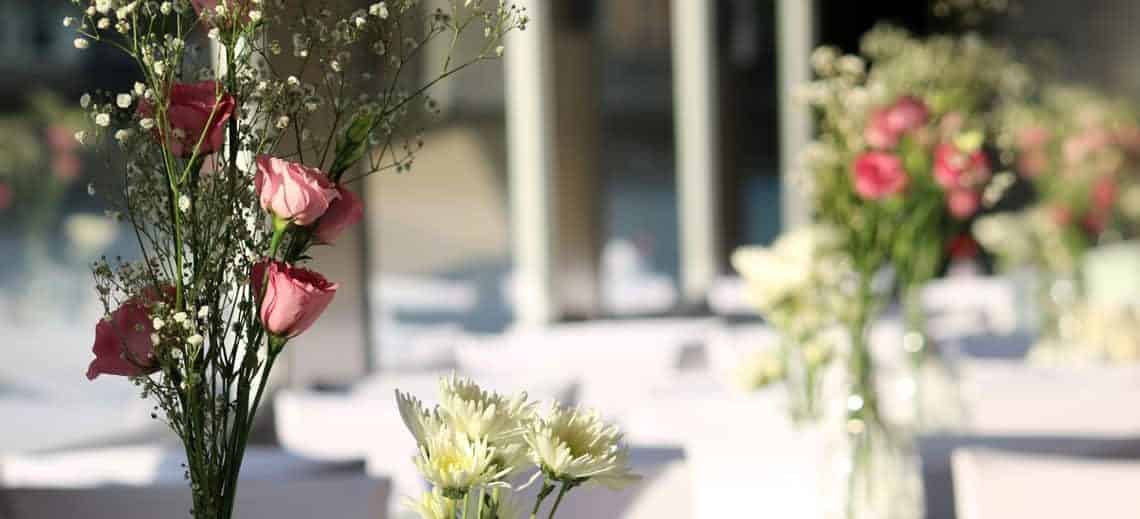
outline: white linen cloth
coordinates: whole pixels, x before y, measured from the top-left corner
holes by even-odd
[[[963,449],[953,455],[954,478],[959,519],[1004,519],[1021,517],[1039,519],[1070,519],[1080,517],[1103,519],[1131,519],[1137,516],[1137,489],[1140,484],[1140,461],[1099,461],[1071,458],[1035,456],[977,449]]]

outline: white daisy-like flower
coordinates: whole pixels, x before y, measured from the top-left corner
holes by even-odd
[[[89,40],[82,38],[76,38],[73,43],[76,49],[80,49],[81,50],[89,48]]]
[[[456,505],[456,501],[443,495],[444,494],[437,488],[430,491],[422,493],[419,499],[405,498],[403,502],[405,507],[414,512],[422,519],[456,519],[459,508]]]
[[[438,416],[427,411],[420,400],[409,394],[396,390],[396,398],[399,412],[404,423],[415,439],[418,445],[422,446],[426,444],[429,437],[439,433],[441,426]]]
[[[554,403],[548,415],[533,422],[529,427],[524,437],[531,450],[532,461],[538,465],[547,478],[569,484],[597,483],[616,490],[636,481],[640,477],[630,471],[628,449],[622,445],[623,434],[615,426],[604,423],[596,411],[587,411],[577,408],[567,408]]]
[[[442,420],[452,428],[473,438],[486,438],[493,442],[505,441],[522,435],[525,424],[534,416],[534,403],[528,403],[526,392],[509,398],[496,392],[485,390],[470,379],[453,375],[440,380],[440,400],[439,413]]]
[[[103,113],[98,113],[94,119],[97,126],[104,127],[109,127],[111,120],[109,114]]]
[[[414,461],[421,474],[434,485],[442,489],[445,495],[456,497],[462,497],[472,488],[486,486],[501,486],[500,480],[510,471],[499,468],[496,462],[496,450],[484,439],[471,439],[467,435],[445,428],[427,437]]]

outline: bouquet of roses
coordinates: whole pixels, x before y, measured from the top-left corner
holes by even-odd
[[[1003,151],[1015,159],[1017,173],[1032,186],[1036,200],[1031,209],[1049,217],[1035,225],[1026,226],[1027,230],[1051,234],[1065,250],[1051,256],[1038,258],[1031,262],[1059,274],[1071,273],[1086,250],[1105,239],[1128,237],[1136,232],[1138,213],[1130,209],[1136,205],[1122,204],[1122,199],[1140,196],[1137,174],[1140,170],[1140,121],[1134,104],[1126,100],[1109,98],[1091,89],[1068,86],[1050,86],[1043,89],[1039,99],[1008,106],[1001,114]],[[1008,258],[1005,244],[993,243],[998,254]],[[1056,254],[1067,253],[1068,261]]]
[[[405,504],[423,519],[520,519],[525,514],[518,495],[510,494],[541,481],[529,518],[537,517],[547,499],[558,489],[546,517],[553,519],[568,494],[582,485],[593,484],[619,489],[640,479],[630,471],[628,448],[622,444],[623,435],[617,428],[602,421],[597,413],[552,402],[545,412],[538,412],[538,402],[529,401],[526,393],[509,396],[484,389],[469,379],[452,375],[440,380],[439,404],[429,410],[414,396],[396,390],[396,399],[402,419],[419,446],[414,461],[421,474],[433,487],[416,499],[408,499]]]
[[[365,174],[408,168],[419,145],[413,133],[402,130],[417,107],[428,106],[426,90],[438,81],[476,63],[500,56],[504,34],[526,23],[521,9],[496,0],[453,0],[446,9],[423,11],[416,0],[379,1],[366,9],[343,8],[322,2],[287,3],[258,0],[74,0],[81,14],[63,21],[78,30],[77,49],[101,42],[124,53],[138,64],[138,81],[126,92],[95,92],[82,100],[94,129],[77,133],[79,142],[111,145],[108,154],[121,164],[122,182],[111,198],[134,230],[142,260],[131,262],[97,262],[93,273],[108,316],[97,324],[93,359],[87,376],[126,375],[156,402],[162,417],[184,442],[195,518],[231,518],[245,446],[274,363],[291,340],[312,327],[332,300],[338,286],[305,265],[310,247],[331,244],[363,215],[361,202],[348,186]],[[439,37],[453,42],[443,65],[419,84],[408,81],[409,71],[423,47]],[[454,42],[468,29],[480,32],[484,43],[473,56],[459,56]]]

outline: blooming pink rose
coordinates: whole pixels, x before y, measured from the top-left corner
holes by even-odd
[[[332,301],[338,287],[316,272],[279,262],[260,262],[253,267],[251,282],[255,294],[261,294],[264,287],[260,309],[260,317],[266,330],[275,336],[292,338],[301,334],[311,327]]]
[[[929,110],[923,101],[913,96],[901,96],[890,106],[873,111],[864,130],[864,137],[868,145],[874,149],[886,150],[894,147],[905,133],[919,130],[929,121]]]
[[[345,229],[358,223],[364,216],[363,204],[358,196],[350,190],[338,185],[339,197],[330,203],[328,210],[318,221],[314,234],[318,242],[330,245]]]
[[[193,156],[197,144],[201,141],[201,146],[198,150],[199,155],[209,155],[222,149],[226,124],[233,115],[236,107],[236,102],[230,94],[223,92],[221,83],[214,81],[203,81],[196,83],[175,83],[171,88],[169,95],[169,105],[166,116],[170,131],[173,136],[169,143],[170,149],[175,156],[186,158]],[[144,117],[154,117],[154,107],[145,101],[139,104],[139,113]],[[164,130],[156,128],[156,135],[162,138]]]
[[[951,215],[958,220],[966,220],[975,214],[979,209],[981,202],[981,193],[970,189],[955,188],[947,191],[946,196],[947,206]]]
[[[1051,136],[1050,131],[1045,127],[1038,125],[1032,125],[1021,129],[1017,134],[1017,147],[1023,151],[1040,149],[1047,144]]]
[[[266,155],[262,155],[257,158],[257,172],[255,178],[255,186],[259,196],[261,207],[278,218],[288,220],[297,225],[308,226],[325,214],[332,202],[340,197],[340,193],[324,173],[318,169]]]
[[[139,296],[132,297],[112,313],[109,319],[101,319],[96,326],[96,336],[93,351],[95,358],[90,364],[87,373],[87,379],[93,380],[102,374],[124,376],[140,376],[152,373],[159,369],[153,354],[153,344],[150,335],[155,332],[148,309],[157,301],[160,296],[172,296],[173,288],[168,286],[160,290],[151,289]]]
[[[232,30],[234,21],[248,22],[251,9],[250,0],[216,0],[190,0],[195,11],[203,21],[209,25]],[[217,17],[217,8],[220,3],[225,7],[225,17]]]
[[[950,189],[974,186],[983,183],[990,178],[990,168],[988,159],[981,149],[969,154],[962,153],[954,144],[944,143],[936,146],[933,166],[935,179],[943,188]]]
[[[854,183],[855,190],[860,197],[869,200],[877,200],[900,193],[906,188],[908,181],[907,173],[903,168],[901,160],[897,156],[883,152],[866,152],[857,157],[853,165]]]

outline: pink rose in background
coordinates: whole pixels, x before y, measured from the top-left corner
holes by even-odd
[[[276,336],[292,338],[301,334],[312,326],[332,301],[338,287],[316,272],[279,262],[263,262],[255,265],[251,273],[253,290],[257,293],[264,291],[260,308],[260,317],[266,330]]]
[[[101,319],[96,326],[96,338],[92,350],[96,358],[90,363],[87,373],[87,379],[92,380],[103,374],[122,376],[140,376],[152,373],[159,369],[153,354],[153,345],[150,335],[155,332],[149,312],[149,307],[159,298],[159,291],[153,289],[142,295],[131,298],[112,313],[109,319]],[[172,290],[169,286],[162,291],[169,294]]]
[[[1023,151],[1017,158],[1018,170],[1024,177],[1030,178],[1034,178],[1044,173],[1049,164],[1049,159],[1047,154],[1044,150],[1038,149],[1027,151]]]
[[[884,150],[894,148],[902,136],[908,132],[916,131],[923,127],[929,120],[929,110],[922,100],[912,96],[901,96],[890,106],[873,111],[864,130],[864,137],[868,145],[874,149]]]
[[[186,158],[193,156],[197,144],[201,141],[201,146],[198,151],[199,155],[209,155],[222,149],[225,133],[225,125],[234,114],[237,104],[231,95],[223,92],[221,83],[215,81],[204,81],[196,83],[176,83],[170,88],[169,105],[166,116],[173,137],[169,141],[170,150],[176,156]],[[149,103],[141,102],[138,109],[142,117],[154,117],[154,108]],[[161,139],[163,130],[156,129],[156,133]]]
[[[1018,148],[1023,151],[1033,150],[1037,150],[1044,147],[1048,142],[1051,136],[1050,131],[1045,127],[1038,125],[1030,125],[1018,131],[1016,138]]]
[[[988,180],[991,174],[989,161],[985,153],[979,150],[969,154],[963,153],[953,144],[943,143],[936,147],[934,157],[934,176],[939,185],[946,189],[953,189],[973,186],[981,184]]]
[[[981,194],[976,191],[968,189],[957,188],[946,191],[946,202],[951,216],[959,220],[965,220],[976,214],[981,204]]]
[[[1059,204],[1052,207],[1050,213],[1051,211],[1052,218],[1055,223],[1060,226],[1066,226],[1071,224],[1073,220],[1073,211],[1069,207]]]
[[[207,24],[232,30],[234,21],[249,22],[251,0],[190,0],[196,13]],[[224,6],[225,17],[217,17],[217,8],[220,4]]]
[[[1083,217],[1082,224],[1086,230],[1094,234],[1101,234],[1106,229],[1111,216],[1111,212],[1096,209],[1092,209]]]
[[[1114,142],[1119,146],[1132,155],[1140,155],[1140,127],[1130,124],[1117,129],[1114,133]]]
[[[980,252],[980,247],[976,240],[968,234],[959,234],[947,244],[947,250],[951,258],[956,259],[971,259],[977,257]]]
[[[364,215],[363,205],[359,197],[350,190],[338,185],[337,190],[339,197],[332,201],[324,215],[320,218],[314,231],[314,235],[319,243],[332,244],[343,231],[361,221]]]
[[[62,125],[53,125],[46,128],[45,135],[49,148],[55,153],[69,153],[75,151],[78,144],[76,140],[74,131]]]
[[[66,153],[60,153],[53,157],[51,166],[53,175],[58,179],[66,181],[74,179],[79,176],[82,168],[82,164],[79,158],[75,153],[68,152]]]
[[[324,173],[318,169],[301,164],[261,154],[257,159],[257,172],[255,178],[255,186],[259,196],[261,207],[275,216],[301,226],[308,226],[325,214],[332,202],[340,197],[340,193]]]
[[[1099,127],[1095,127],[1087,130],[1082,133],[1067,138],[1062,145],[1062,153],[1066,161],[1071,164],[1077,163],[1092,155],[1104,150],[1112,142],[1112,136],[1105,130]]]
[[[1094,185],[1091,193],[1092,209],[1104,212],[1110,212],[1117,200],[1118,188],[1117,183],[1113,177],[1109,176],[1102,176]]]
[[[906,188],[908,181],[907,173],[903,168],[901,160],[896,156],[888,153],[880,152],[866,152],[857,157],[853,165],[854,185],[856,191],[859,196],[868,200],[877,200],[900,193]]]

